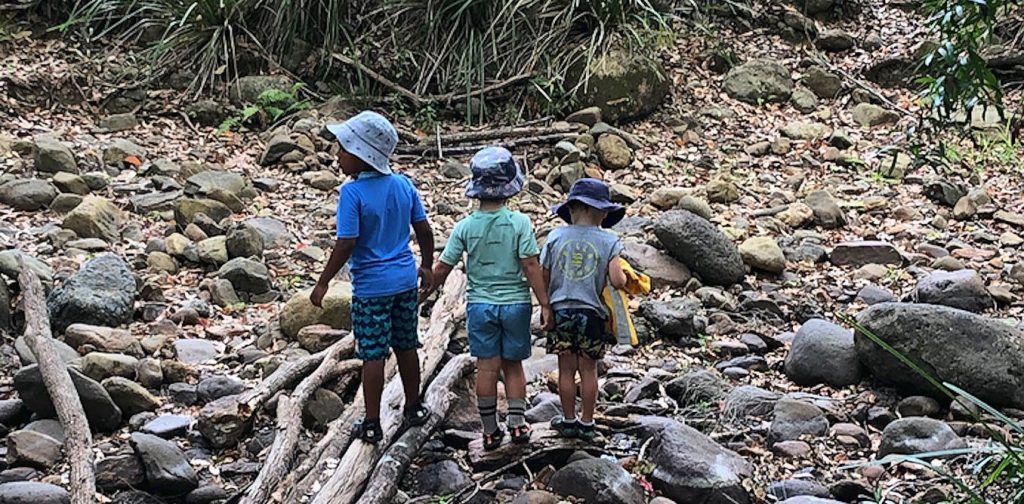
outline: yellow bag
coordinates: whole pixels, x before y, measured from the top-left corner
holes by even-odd
[[[638,339],[629,309],[630,295],[643,295],[649,293],[651,289],[650,278],[646,275],[635,271],[625,259],[620,258],[623,271],[628,279],[624,288],[620,289],[614,288],[609,280],[602,293],[602,299],[609,311],[609,331],[618,344],[638,346]]]

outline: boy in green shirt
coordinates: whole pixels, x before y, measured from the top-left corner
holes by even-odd
[[[512,441],[519,443],[529,440],[531,429],[525,421],[526,399],[526,381],[521,361],[531,356],[530,322],[532,313],[531,288],[541,307],[541,320],[546,329],[554,319],[539,259],[540,251],[529,217],[505,207],[506,200],[521,191],[525,179],[510,151],[500,147],[487,147],[476,153],[470,163],[472,178],[466,192],[467,197],[481,200],[479,210],[457,223],[438,262],[434,266],[435,289],[440,286],[465,253],[465,267],[468,278],[467,299],[467,325],[471,355],[477,358],[478,371],[476,389],[479,410],[483,427],[483,446],[489,450],[500,446],[505,433],[498,423],[497,406],[497,384],[499,372],[503,372],[509,411],[507,419]]]

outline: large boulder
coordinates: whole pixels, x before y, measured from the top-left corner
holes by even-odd
[[[696,300],[683,298],[677,298],[664,301],[647,301],[642,304],[639,313],[662,338],[678,344],[696,343],[697,339],[706,329],[707,321],[703,314],[700,303]]]
[[[645,435],[653,440],[650,447],[650,460],[655,466],[649,477],[652,484],[663,495],[681,503],[697,502],[712,504],[748,504],[752,501],[743,486],[743,480],[752,476],[752,467],[739,455],[722,447],[700,432],[675,420],[659,417],[641,417],[640,422]]]
[[[127,323],[132,319],[134,297],[136,293],[136,284],[130,268],[124,260],[114,255],[104,254],[88,261],[73,276],[51,292],[47,300],[47,306],[52,327],[58,332],[62,331],[72,323],[82,323],[94,325],[115,326]]]
[[[983,281],[976,271],[966,269],[955,271],[936,271],[919,280],[914,294],[916,301],[922,303],[943,305],[978,313],[994,307],[994,302]]]
[[[685,264],[707,284],[718,285],[731,285],[739,282],[745,277],[745,266],[736,245],[720,230],[712,223],[697,215],[685,210],[674,210],[664,213],[655,223],[655,234],[666,250],[674,257]]]
[[[81,401],[90,426],[95,430],[109,432],[116,430],[119,426],[123,414],[107,392],[100,384],[84,375],[75,369],[69,367],[68,369]],[[33,364],[20,369],[14,376],[14,386],[25,405],[40,417],[53,419],[56,415],[56,411],[48,393],[37,365]]]
[[[813,319],[804,323],[797,332],[785,361],[785,374],[798,385],[811,386],[824,383],[834,387],[843,387],[859,383],[862,376],[862,368],[854,344],[854,337],[851,331],[827,321],[819,319]]]
[[[643,117],[655,111],[669,92],[671,81],[661,64],[657,60],[625,51],[610,51],[590,61],[589,72],[583,72],[582,63],[573,72],[577,83],[585,73],[589,73],[589,79],[579,87],[576,93],[579,104],[600,107],[603,120],[612,123]]]
[[[136,454],[141,460],[145,471],[146,481],[149,486],[155,493],[169,495],[182,495],[198,487],[198,477],[185,455],[175,444],[153,435],[137,432],[131,435],[130,443]]]
[[[36,139],[34,151],[34,164],[37,171],[45,173],[56,173],[61,172],[78,173],[78,167],[74,156],[68,145],[55,139],[48,137],[40,137]]]
[[[557,494],[576,497],[587,503],[600,504],[642,504],[646,502],[642,489],[628,472],[615,462],[599,458],[588,458],[571,462],[553,474],[548,487]]]
[[[634,268],[650,277],[655,288],[662,287],[682,287],[690,280],[691,274],[686,265],[678,261],[665,252],[646,244],[632,240],[625,240],[622,255]]]
[[[12,180],[0,186],[0,203],[10,206],[18,210],[30,211],[39,210],[47,207],[57,195],[57,189],[49,182],[34,178]]]
[[[768,102],[786,102],[792,93],[794,85],[790,72],[784,67],[776,62],[766,61],[751,61],[733,68],[725,77],[723,84],[723,88],[730,97],[745,102],[756,105]]]
[[[351,329],[351,303],[352,295],[351,284],[344,282],[334,282],[330,286],[322,301],[322,308],[315,307],[309,300],[311,289],[299,292],[294,295],[285,303],[280,312],[280,326],[283,333],[290,338],[296,338],[300,330],[305,327],[317,324],[323,324],[338,329]]]
[[[937,305],[900,303],[880,303],[865,310],[856,316],[859,323],[940,381],[953,383],[992,405],[1024,408],[1024,377],[1016,371],[1024,368],[1024,330],[997,320],[949,307]],[[860,332],[855,335],[855,347],[861,361],[879,381],[896,387],[907,393],[943,397],[931,384]]]
[[[97,238],[112,242],[118,241],[120,235],[120,228],[124,222],[124,212],[110,201],[104,198],[96,196],[88,196],[64,217],[62,227],[72,230],[81,238]]]

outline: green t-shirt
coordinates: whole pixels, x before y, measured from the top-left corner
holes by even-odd
[[[466,270],[468,278],[467,298],[469,303],[510,304],[531,302],[529,286],[521,267],[520,260],[538,255],[540,252],[530,219],[525,215],[503,207],[494,211],[476,211],[456,224],[439,261],[454,267],[466,253]]]

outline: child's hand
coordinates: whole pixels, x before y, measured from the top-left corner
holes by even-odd
[[[429,267],[422,266],[418,268],[418,273],[420,281],[420,299],[421,301],[430,295],[434,291],[433,272]]]
[[[317,307],[322,307],[322,301],[327,291],[327,286],[322,284],[318,283],[313,289],[310,295],[310,300],[313,305]]]
[[[543,331],[549,331],[553,330],[555,326],[554,313],[553,308],[549,305],[545,305],[541,307],[541,327]]]

